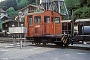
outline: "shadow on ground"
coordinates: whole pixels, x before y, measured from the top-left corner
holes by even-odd
[[[68,49],[74,49],[85,50],[89,50],[90,52],[90,47],[86,47],[76,46],[71,45],[73,46],[64,47],[55,45],[30,45],[28,46],[33,46],[42,47],[55,48]]]

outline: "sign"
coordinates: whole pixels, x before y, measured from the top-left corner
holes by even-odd
[[[15,20],[18,20],[20,18],[17,16],[15,16]]]
[[[9,27],[9,33],[27,33],[27,28],[25,27]]]

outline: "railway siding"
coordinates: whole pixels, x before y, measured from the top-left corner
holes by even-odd
[[[7,37],[0,37],[0,43],[6,43],[13,42],[13,38]],[[20,38],[16,38],[16,42],[20,41]],[[29,40],[26,40],[26,38],[22,38],[23,42],[24,40],[25,39],[27,43]]]

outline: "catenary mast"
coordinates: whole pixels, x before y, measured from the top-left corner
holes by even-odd
[[[40,0],[40,5],[43,6],[45,10],[50,10],[58,12],[63,15],[68,15],[68,13],[64,0]]]

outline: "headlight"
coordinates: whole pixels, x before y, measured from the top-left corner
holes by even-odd
[[[4,32],[5,32],[5,30],[1,31]]]
[[[10,34],[10,32],[7,32],[7,34]]]

